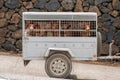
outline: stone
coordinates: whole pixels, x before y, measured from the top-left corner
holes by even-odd
[[[97,26],[98,24],[98,29],[102,27],[102,22],[98,20]]]
[[[36,8],[44,9],[45,8],[45,4],[46,4],[48,0],[37,0],[35,1],[33,6]]]
[[[45,9],[41,9],[40,12],[49,12]]]
[[[60,2],[62,2],[62,0],[57,0]]]
[[[101,32],[102,37],[102,41],[105,42],[109,43],[110,42],[113,40],[115,29],[115,27],[111,26],[111,22],[109,25],[109,22],[104,22],[102,26],[102,29],[98,31]]]
[[[6,33],[7,35],[8,30],[5,28],[1,28],[0,31],[0,37],[5,37]]]
[[[17,14],[19,12],[19,8],[16,8],[14,9]]]
[[[33,6],[32,2],[23,2],[23,3],[26,9],[27,8],[28,9],[33,8]]]
[[[28,2],[32,1],[30,0],[24,0],[22,1]]]
[[[77,0],[76,5],[74,11],[77,12],[83,12],[82,1],[83,0]]]
[[[102,4],[100,3],[107,2],[111,2],[113,0],[95,0],[95,5]]]
[[[117,17],[119,14],[117,10],[113,10],[111,13],[111,14],[113,17]]]
[[[36,2],[38,0],[32,0],[32,2]]]
[[[19,0],[20,5],[23,6],[23,2],[25,2],[23,0]]]
[[[12,37],[15,39],[19,39],[22,38],[22,29],[18,30],[12,33]]]
[[[110,11],[111,10],[106,7],[103,7],[103,5],[100,9],[102,13],[109,13]]]
[[[88,12],[89,11],[89,7],[84,7],[83,10],[84,8],[84,12]]]
[[[18,13],[17,13],[13,14],[13,15],[11,19],[11,23],[13,23],[17,25],[19,22],[21,17],[20,16]]]
[[[20,0],[20,2],[26,1],[24,0]]]
[[[103,22],[102,27],[110,27],[111,26],[111,22],[109,21],[105,21],[107,22]]]
[[[74,4],[76,4],[76,0],[72,0]]]
[[[90,5],[87,1],[83,1],[83,2],[82,6],[85,7],[89,7]]]
[[[115,44],[120,47],[120,30],[118,30],[115,34],[114,41],[115,39]]]
[[[106,34],[101,28],[103,27],[98,27],[98,30],[101,34],[102,39],[102,43],[107,41]],[[100,24],[97,26],[102,26]]]
[[[27,9],[25,7],[21,7],[19,13],[22,17],[22,13],[24,12],[27,12]]]
[[[97,14],[97,16],[101,16],[101,12],[99,10],[97,6],[90,6],[89,11],[90,12],[96,12]]]
[[[22,29],[22,21],[21,19],[17,27],[18,29]]]
[[[14,45],[10,42],[6,41],[8,42],[6,42],[3,44],[2,45],[3,48],[8,51],[12,51],[10,50],[14,51],[15,49]]]
[[[73,0],[63,0],[61,3],[63,8],[65,9],[63,10],[68,10],[69,11],[73,9],[74,8],[74,4]]]
[[[103,5],[101,6],[107,7],[108,3],[106,2],[101,4]]]
[[[14,45],[16,40],[11,38],[12,37],[8,37],[7,39],[6,37],[6,41],[7,41]]]
[[[110,19],[111,23],[116,19],[109,14],[110,15]]]
[[[12,34],[11,30],[10,32],[9,30],[5,36],[5,38],[10,38]]]
[[[55,11],[60,8],[60,2],[59,4],[58,0],[52,0],[45,5],[47,6],[45,6],[48,11]]]
[[[2,45],[0,45],[0,51],[2,52],[6,52],[6,50],[2,48]]]
[[[120,0],[118,3],[117,10],[119,10],[120,12]]]
[[[118,0],[113,0],[112,3],[113,9],[118,10],[120,10],[120,1]]]
[[[112,0],[112,3],[113,9],[117,9],[119,1],[120,0]]]
[[[118,19],[114,21],[112,25],[115,27],[120,29],[120,19]]]
[[[7,21],[4,17],[3,19],[0,19],[0,28],[3,27],[5,27],[7,25]]]
[[[107,7],[108,9],[113,10],[112,3],[109,3]]]
[[[5,38],[4,37],[0,37],[0,45],[5,42]]]
[[[103,23],[105,21],[110,21],[111,20],[111,16],[108,14],[104,14],[102,15],[102,19]]]
[[[4,3],[3,0],[0,0],[0,8],[2,8]]]
[[[8,12],[7,11],[5,15],[6,19],[10,19],[14,13],[16,11],[10,10]]]
[[[40,12],[40,9],[32,8],[33,9],[29,9],[29,12]]]
[[[58,12],[62,12],[63,11],[63,7],[61,7],[56,11]]]
[[[95,5],[101,4],[103,1],[104,0],[95,0]]]
[[[8,8],[4,7],[2,7],[1,11],[3,12],[7,12],[8,10]]]
[[[15,25],[9,25],[7,26],[10,31],[16,31],[17,30],[17,26]]]
[[[6,0],[5,5],[7,7],[11,9],[18,8],[20,6],[19,1],[20,0]]]
[[[88,0],[89,4],[91,5],[95,5],[95,0]]]
[[[22,40],[18,40],[15,45],[17,49],[22,50]]]
[[[0,11],[0,18],[4,18],[5,13]]]
[[[102,54],[107,55],[109,54],[109,44],[103,43],[102,46],[101,53],[99,54],[104,55]],[[112,55],[114,55],[119,52],[119,50],[118,46],[114,45],[112,47]]]

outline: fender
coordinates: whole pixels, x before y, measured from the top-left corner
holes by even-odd
[[[48,48],[44,56],[47,57],[49,56],[50,52],[50,50],[57,51],[67,51],[68,53],[68,55],[69,53],[71,57],[75,57],[74,56],[72,52],[69,48]]]

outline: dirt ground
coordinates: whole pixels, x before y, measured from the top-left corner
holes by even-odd
[[[117,59],[112,61],[110,60],[104,60],[90,61],[74,61],[78,63],[89,64],[102,65],[109,66],[120,67],[120,58],[119,60]],[[11,56],[22,57],[22,54],[18,53],[10,52],[0,52],[0,55]]]
[[[99,60],[101,61],[97,60],[99,61],[80,61],[76,63],[79,63],[88,64],[101,65],[107,66],[120,67],[120,61],[118,60],[112,60],[114,61],[108,60]]]
[[[19,54],[14,54],[8,53],[0,52],[0,77],[11,78],[9,79],[15,80],[56,80],[58,79],[49,78],[45,72],[45,68],[44,70],[45,65],[43,64],[45,64],[45,60],[32,60],[26,67],[23,65],[23,61],[21,55]],[[85,61],[81,61],[79,62],[75,62],[71,63],[73,64],[73,69],[71,73],[71,76],[66,80],[120,80],[120,64],[119,62],[115,63],[98,61],[99,62]],[[59,79],[62,80],[64,79]],[[44,76],[44,79],[43,78]]]

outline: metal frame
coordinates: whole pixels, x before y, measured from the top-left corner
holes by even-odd
[[[113,42],[109,44],[109,55],[107,56],[101,56],[97,58],[100,59],[112,59],[110,60],[116,59],[120,59],[120,56],[118,56],[120,53],[116,53],[116,55],[112,55],[112,46],[114,43]],[[117,56],[117,54],[118,54],[118,55]]]
[[[70,52],[66,54],[70,54],[73,60],[97,60],[97,36],[91,37],[42,37],[36,36],[38,37],[29,36],[25,36],[25,20],[56,20],[60,21],[63,20],[69,21],[67,20],[80,21],[95,21],[96,23],[96,27],[95,31],[97,35],[97,14],[95,13],[90,12],[84,13],[79,13],[81,12],[76,13],[70,12],[71,13],[63,12],[59,12],[61,13],[55,12],[24,12],[23,15],[23,59],[25,60],[42,59],[45,57],[48,57],[49,55],[50,50],[65,51],[66,51]]]

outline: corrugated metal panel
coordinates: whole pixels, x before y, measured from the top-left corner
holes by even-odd
[[[38,19],[47,20],[73,20],[71,19],[76,20],[82,20],[91,21],[95,21],[97,19],[96,16],[96,15],[89,14],[87,15],[82,13],[76,14],[74,16],[74,12],[73,14],[56,14],[58,13],[54,14],[48,14],[50,13],[46,14],[34,14],[30,13],[32,14],[24,14],[24,19],[31,20],[29,19],[36,20],[40,20]]]
[[[39,20],[39,19],[46,20],[58,20],[62,19],[67,20],[72,19],[72,16],[70,15],[51,15],[47,14],[49,15],[43,15],[45,14],[41,15],[35,14],[37,15],[24,15],[24,19]]]
[[[73,19],[77,20],[76,19],[78,20],[89,21],[96,21],[96,16],[94,15],[73,15]]]

